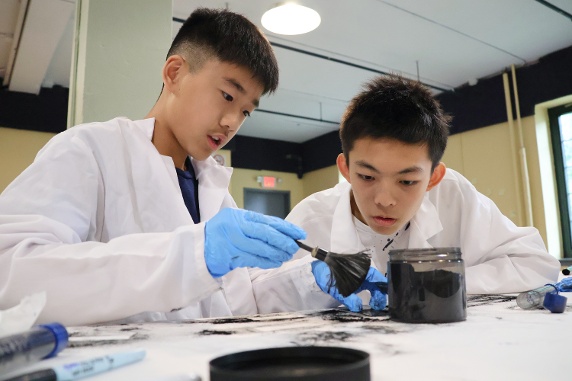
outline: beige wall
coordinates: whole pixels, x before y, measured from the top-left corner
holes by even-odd
[[[503,123],[451,136],[443,160],[448,167],[456,170],[464,175],[482,193],[493,200],[502,212],[516,224],[520,226],[526,225],[524,189],[520,172],[519,149],[517,139],[511,137],[509,123]],[[534,116],[522,118],[523,135],[527,161],[531,195],[533,224],[538,229],[546,242],[546,231],[544,221],[544,212],[540,182],[539,158],[536,146],[536,138]]]
[[[334,186],[338,183],[339,179],[339,172],[337,166],[333,164],[333,166],[324,168],[307,173],[303,177],[303,192],[305,197],[319,191],[330,188]]]
[[[523,225],[522,211],[517,194],[517,186],[510,137],[507,124],[500,124],[452,136],[445,154],[443,160],[447,166],[460,172],[482,193],[493,200],[501,210],[506,215],[518,225]]]
[[[44,146],[50,138],[54,137],[54,133],[39,132],[0,127],[0,192],[2,192],[25,168],[31,164],[40,148]]]

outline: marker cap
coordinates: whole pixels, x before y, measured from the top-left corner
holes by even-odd
[[[56,356],[62,350],[67,347],[69,340],[68,332],[64,326],[59,323],[52,323],[40,325],[40,327],[44,328],[50,331],[54,336],[55,340],[55,344],[53,349],[48,355],[44,357],[44,359]]]
[[[543,306],[545,308],[553,313],[560,313],[564,312],[565,308],[566,308],[567,298],[557,293],[547,293],[544,298]]]

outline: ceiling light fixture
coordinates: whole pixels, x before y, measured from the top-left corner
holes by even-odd
[[[286,35],[295,35],[307,33],[317,28],[320,24],[321,20],[320,16],[315,10],[295,3],[287,2],[289,3],[282,3],[264,13],[261,20],[263,27],[274,33]]]

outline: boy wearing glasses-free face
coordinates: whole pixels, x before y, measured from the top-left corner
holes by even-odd
[[[251,314],[259,312],[248,268],[275,268],[291,258],[298,248],[295,240],[306,237],[301,229],[280,219],[238,209],[228,190],[232,170],[221,166],[210,156],[233,138],[246,118],[255,110],[262,94],[274,92],[278,85],[278,65],[270,44],[258,28],[243,16],[229,11],[201,8],[194,11],[181,27],[171,46],[161,72],[163,87],[158,100],[143,120],[116,118],[109,121],[76,126],[55,136],[39,153],[34,162],[0,195],[0,309],[11,308],[28,295],[45,291],[47,303],[38,319],[39,323],[55,321],[68,325],[79,325],[113,321],[180,320],[192,318]]]
[[[334,187],[311,195],[296,205],[286,219],[307,231],[307,244],[340,253],[353,253],[370,248],[375,269],[367,275],[379,282],[386,271],[389,249],[445,247],[460,247],[465,264],[467,292],[475,294],[502,293],[514,293],[532,289],[557,280],[560,265],[557,259],[549,255],[537,230],[532,227],[518,227],[499,210],[493,201],[477,191],[467,179],[441,162],[446,147],[449,128],[449,120],[429,90],[419,83],[399,76],[383,76],[374,79],[351,101],[341,122],[340,135],[343,152],[337,158],[338,169],[346,180]],[[362,305],[358,295],[342,298],[334,288],[328,288],[329,271],[324,263],[314,262],[311,267],[318,284],[326,292],[353,310],[360,310]],[[377,294],[373,307],[386,305]],[[307,253],[301,250],[295,257],[307,257]]]

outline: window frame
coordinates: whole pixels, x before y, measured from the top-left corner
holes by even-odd
[[[549,119],[550,133],[556,181],[557,195],[560,219],[563,250],[563,258],[572,258],[572,235],[570,222],[572,205],[569,205],[566,184],[564,160],[564,155],[562,145],[562,138],[560,132],[559,116],[572,113],[572,104],[561,105],[547,110]]]

